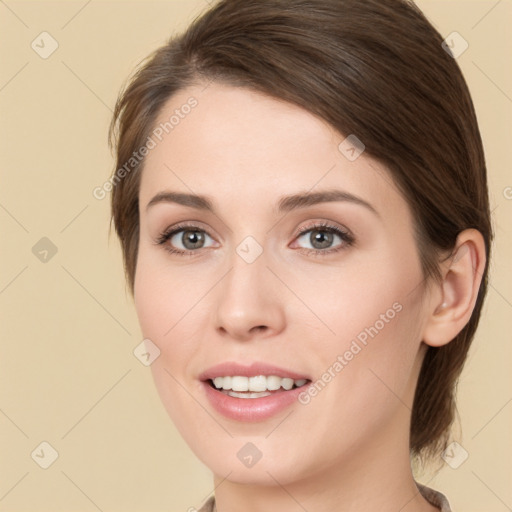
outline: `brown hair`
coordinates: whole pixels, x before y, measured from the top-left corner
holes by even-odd
[[[446,446],[455,412],[455,387],[477,327],[486,291],[492,233],[483,147],[471,97],[462,74],[454,58],[443,49],[441,36],[412,2],[402,0],[221,0],[192,23],[186,31],[155,51],[139,68],[119,97],[110,128],[110,140],[117,150],[116,169],[120,169],[145,142],[163,105],[174,93],[189,86],[215,79],[227,84],[250,88],[300,106],[325,120],[344,135],[355,134],[366,146],[365,152],[386,165],[394,181],[411,208],[415,222],[415,236],[426,283],[440,280],[439,260],[442,253],[453,249],[458,234],[467,227],[481,231],[485,241],[487,260],[475,307],[469,322],[451,342],[439,348],[429,347],[424,359],[415,394],[410,431],[410,451],[413,456],[435,456]],[[114,174],[111,214],[123,249],[125,271],[132,295],[136,267],[139,233],[138,195],[143,160],[121,176]]]

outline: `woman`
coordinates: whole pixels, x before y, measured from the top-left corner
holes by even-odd
[[[152,364],[153,377],[164,405],[187,443],[214,474],[215,492],[200,511],[304,510],[433,512],[451,510],[445,495],[415,482],[410,461],[438,460],[448,444],[455,411],[454,390],[477,326],[485,295],[492,237],[484,155],[472,101],[460,69],[436,30],[413,4],[403,0],[222,0],[148,59],[119,96],[110,132],[116,148],[116,171],[112,178],[112,217],[122,245],[126,274]]]

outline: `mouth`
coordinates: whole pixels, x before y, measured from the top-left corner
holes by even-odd
[[[267,397],[278,393],[282,393],[306,386],[311,382],[309,379],[294,379],[287,377],[282,377],[275,375],[265,376],[267,375],[257,375],[255,376],[220,376],[204,381],[212,388],[230,397],[245,399],[255,399]]]
[[[210,368],[197,376],[202,385],[203,392],[211,407],[218,413],[232,420],[240,422],[257,422],[267,420],[288,409],[299,401],[299,396],[312,381],[308,375],[261,361],[254,361],[249,364],[231,361],[227,361]]]

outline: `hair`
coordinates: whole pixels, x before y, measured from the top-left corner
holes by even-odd
[[[485,159],[473,103],[466,83],[456,60],[442,45],[443,39],[415,4],[406,0],[221,0],[193,21],[185,32],[173,37],[144,60],[119,94],[110,128],[110,145],[116,148],[116,168],[111,199],[111,214],[122,248],[127,281],[133,296],[139,238],[139,188],[144,159],[133,164],[130,172],[118,173],[136,150],[143,147],[164,104],[178,91],[213,80],[228,85],[247,88],[299,106],[326,121],[343,135],[355,134],[364,144],[366,154],[384,164],[412,211],[415,238],[425,284],[441,282],[440,255],[453,252],[458,233],[468,228],[479,230],[485,241],[486,263],[472,316],[460,333],[447,345],[427,348],[416,388],[410,426],[410,455],[425,461],[438,456],[447,445],[456,411],[455,399],[456,385],[476,330],[487,289],[491,245],[493,237],[489,208]]]

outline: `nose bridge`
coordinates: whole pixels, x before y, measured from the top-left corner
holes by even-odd
[[[264,248],[265,241],[263,240],[264,234],[260,234],[258,238],[261,242],[251,235],[246,235],[236,246],[235,244],[232,251],[228,256],[230,271],[227,276],[227,290],[229,293],[234,292],[234,297],[239,293],[244,295],[253,288],[251,296],[257,295],[261,287],[265,285],[265,274],[269,272],[266,266],[269,262],[269,255],[268,250]]]
[[[230,308],[237,308],[241,310],[252,305],[254,307],[258,303],[262,305],[261,300],[264,295],[270,296],[264,293],[264,289],[268,286],[268,269],[266,268],[267,260],[267,254],[263,252],[263,248],[255,239],[249,240],[243,240],[235,249],[229,260],[229,264],[231,269],[226,278],[222,295],[227,302],[234,301],[230,304]]]
[[[255,332],[264,330],[275,332],[281,330],[284,324],[284,311],[278,295],[272,292],[276,283],[272,283],[274,277],[267,267],[269,259],[261,244],[253,236],[247,236],[235,248],[229,260],[229,270],[220,283],[216,311],[216,327],[239,339],[246,338]]]

